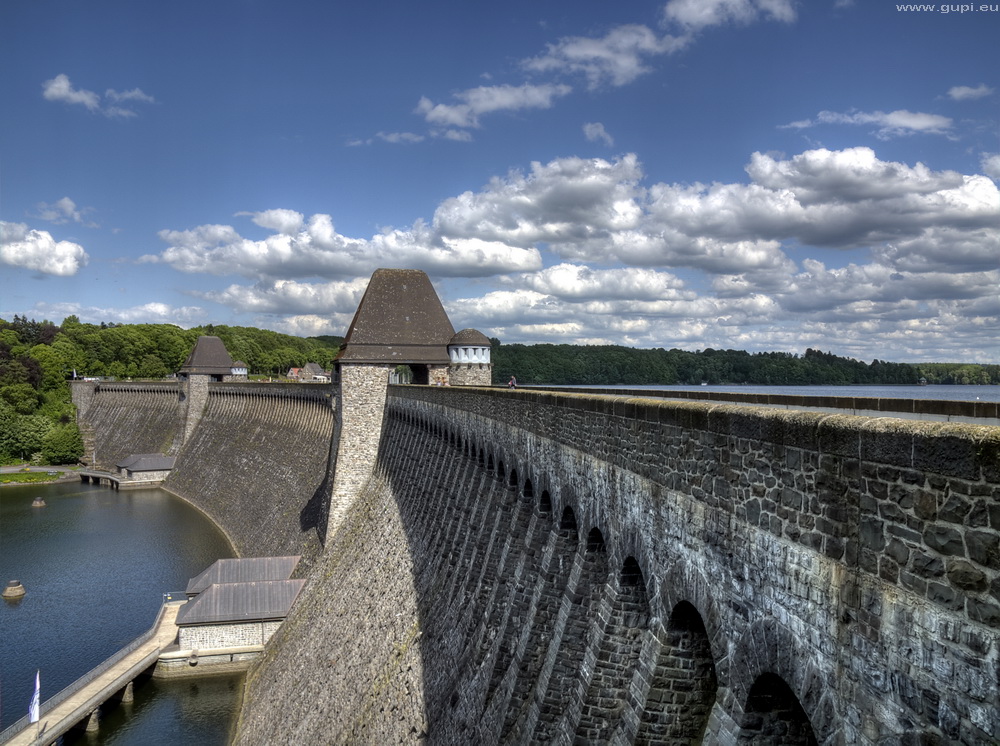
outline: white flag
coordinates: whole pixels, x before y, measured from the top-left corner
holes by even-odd
[[[36,723],[39,719],[40,693],[40,683],[39,672],[36,670],[36,676],[34,692],[29,707],[28,715],[29,717],[29,723]]]

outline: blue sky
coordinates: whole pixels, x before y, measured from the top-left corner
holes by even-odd
[[[192,2],[5,0],[0,6],[0,97],[0,318],[20,314],[58,322],[73,313],[86,322],[254,325],[300,335],[344,333],[372,271],[379,267],[420,268],[430,273],[456,328],[475,327],[504,341],[791,351],[812,347],[865,360],[1000,362],[1000,3],[944,4],[917,10],[881,0],[688,0],[343,3],[263,0]]]

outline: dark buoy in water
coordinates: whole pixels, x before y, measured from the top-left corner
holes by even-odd
[[[32,507],[45,507],[46,503],[40,495],[34,498],[32,503]]]
[[[24,596],[26,592],[24,587],[19,580],[10,580],[2,593],[3,598],[12,600],[19,599]]]

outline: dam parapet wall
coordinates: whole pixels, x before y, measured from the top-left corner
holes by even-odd
[[[1000,428],[740,407],[713,403],[684,403],[587,395],[485,390],[440,392],[422,387],[392,387],[393,401],[421,401],[420,405],[402,405],[428,411],[444,406],[438,417],[461,429],[470,417],[481,428],[528,433],[598,459],[729,514],[735,518],[925,598],[952,611],[963,611],[970,620],[1000,627]]]
[[[530,386],[527,390],[539,392],[573,393],[622,396],[632,398],[658,398],[720,403],[731,403],[749,406],[856,415],[868,417],[887,417],[945,422],[957,422],[995,426],[1000,425],[1000,402],[939,399],[917,399],[887,396],[883,397],[840,395],[785,394],[715,390],[710,387],[680,390],[645,388],[554,387]],[[850,386],[844,386],[845,392],[850,390]]]
[[[1000,432],[997,428],[580,394],[390,385],[382,443],[374,472],[332,537],[295,609],[250,679],[237,744],[287,743],[318,738],[333,743],[471,743],[580,742],[732,744],[765,737],[786,744],[992,743],[1000,728],[1000,606]]]

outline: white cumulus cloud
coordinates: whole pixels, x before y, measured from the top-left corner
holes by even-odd
[[[652,301],[682,298],[692,299],[695,293],[683,290],[684,283],[673,274],[640,268],[596,269],[581,265],[562,263],[537,272],[520,276],[517,282],[527,288],[536,292],[571,300],[618,299]]]
[[[94,223],[85,219],[86,213],[91,212],[92,208],[79,208],[73,200],[68,197],[64,197],[51,204],[42,202],[37,205],[37,218],[56,224],[62,224],[73,222],[85,225],[89,227],[97,227]]]
[[[97,324],[103,322],[110,322],[118,324],[172,324],[185,328],[205,323],[207,319],[205,310],[197,306],[173,306],[160,302],[151,302],[135,306],[122,308],[94,306],[88,306],[78,303],[38,303],[35,309],[46,318],[58,319],[73,315],[77,316],[81,322]]]
[[[994,179],[1000,180],[1000,153],[983,153],[980,161],[983,173]]]
[[[523,68],[536,73],[572,74],[585,76],[591,89],[604,85],[622,86],[651,71],[646,60],[681,50],[687,43],[686,39],[667,35],[662,37],[646,26],[633,24],[615,27],[601,38],[581,37],[567,37],[549,45],[545,53],[522,61]]]
[[[461,102],[457,104],[436,104],[426,97],[422,97],[415,111],[423,116],[429,124],[443,127],[476,128],[480,127],[480,117],[485,114],[501,111],[517,111],[522,109],[539,108],[543,109],[551,107],[555,99],[567,95],[572,90],[569,86],[552,84],[538,85],[525,84],[520,86],[503,85],[497,86],[482,86],[459,92],[454,97]]]
[[[0,262],[13,266],[58,276],[70,276],[76,274],[89,260],[88,253],[78,244],[67,241],[56,241],[49,232],[31,229],[25,224],[0,221]]]
[[[820,111],[813,120],[801,120],[784,125],[783,128],[802,129],[824,124],[875,125],[874,133],[877,138],[885,140],[904,135],[921,134],[948,135],[952,129],[953,122],[951,118],[942,115],[904,110],[898,110],[890,112],[875,111],[871,112],[856,111],[846,112]]]
[[[750,23],[761,18],[786,22],[793,22],[797,17],[794,0],[669,0],[664,7],[663,13],[666,21],[694,31],[700,30],[707,27],[729,23]]]
[[[59,74],[55,78],[45,81],[42,85],[44,99],[51,101],[56,101],[74,105],[82,105],[92,112],[100,113],[109,118],[129,118],[137,116],[137,112],[130,106],[135,103],[155,103],[155,99],[138,88],[122,92],[109,89],[105,93],[103,102],[101,95],[93,91],[75,88],[66,74]]]
[[[592,142],[601,141],[611,147],[614,143],[613,138],[606,130],[603,124],[598,122],[584,123],[583,129],[586,139]]]
[[[995,92],[994,89],[984,84],[975,87],[965,86],[955,86],[950,88],[947,95],[952,99],[957,101],[972,100],[986,97],[991,95]]]
[[[236,274],[263,280],[319,277],[324,278],[365,275],[379,267],[420,268],[439,276],[486,276],[501,273],[534,269],[542,265],[538,251],[472,236],[445,236],[418,221],[410,230],[387,229],[367,239],[350,238],[336,232],[330,215],[316,214],[305,223],[303,216],[288,210],[271,210],[253,214],[256,223],[277,232],[261,240],[245,238],[229,225],[204,225],[185,231],[164,230],[158,235],[170,246],[161,255],[142,257],[146,262],[163,262],[183,272],[201,272],[223,276]]]

